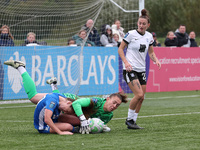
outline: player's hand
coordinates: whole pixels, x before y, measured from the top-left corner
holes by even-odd
[[[130,72],[131,70],[132,72],[132,67],[127,61],[125,64],[126,71]]]
[[[160,71],[161,68],[161,64],[157,59],[156,64],[158,67]]]
[[[111,130],[107,125],[103,125],[103,132],[110,132]]]
[[[79,132],[82,134],[89,134],[90,132],[89,121],[84,117],[86,116],[83,115],[79,116],[79,117],[81,124]]]
[[[84,120],[82,121],[81,122],[81,126],[79,132],[82,134],[89,134],[90,130],[89,124],[88,120]]]

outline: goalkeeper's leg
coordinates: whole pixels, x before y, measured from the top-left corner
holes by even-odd
[[[26,94],[27,92],[28,97],[32,103],[37,104],[39,101],[40,100],[47,94],[45,93],[37,93],[36,87],[35,84],[32,79],[28,73],[25,68],[25,63],[20,61],[8,60],[9,61],[5,61],[4,64],[7,65],[11,66],[16,69],[18,70],[21,75],[23,79],[23,84]]]

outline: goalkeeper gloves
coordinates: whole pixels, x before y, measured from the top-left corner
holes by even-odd
[[[89,123],[88,121],[83,114],[79,116],[79,117],[81,124],[79,132],[82,134],[89,134],[90,130]]]

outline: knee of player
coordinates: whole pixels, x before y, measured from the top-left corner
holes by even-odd
[[[144,98],[144,94],[142,93],[138,93],[135,95],[139,101],[142,101]]]

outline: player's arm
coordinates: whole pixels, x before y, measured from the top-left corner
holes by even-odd
[[[74,110],[76,115],[78,116],[83,115],[82,107],[88,107],[89,106],[91,102],[90,98],[81,98],[77,100],[72,103],[72,106]]]
[[[45,116],[44,120],[47,125],[55,132],[58,134],[62,134],[62,132],[54,123],[51,118],[53,114],[53,112],[51,110],[47,109],[45,109]]]
[[[123,40],[120,45],[119,50],[118,48],[118,53],[120,57],[125,65],[125,67],[127,71],[131,71],[132,69],[132,67],[128,62],[126,58],[123,50],[127,47],[128,43],[127,43]]]
[[[90,131],[89,123],[85,116],[84,115],[82,109],[82,107],[88,107],[90,104],[91,103],[90,98],[82,98],[80,99],[79,99],[73,102],[72,104],[73,110],[74,108],[75,114],[79,117],[81,124],[80,130],[79,132],[83,134],[87,133],[88,135]]]
[[[149,47],[148,51],[150,59],[154,62],[156,63],[156,64],[159,68],[160,70],[161,66],[161,65],[156,56],[153,49],[153,45],[149,46]]]
[[[127,61],[125,57],[124,51],[123,50],[127,47],[127,43],[124,41],[122,41],[119,48],[118,47],[118,51],[119,55],[124,63],[128,62]]]

